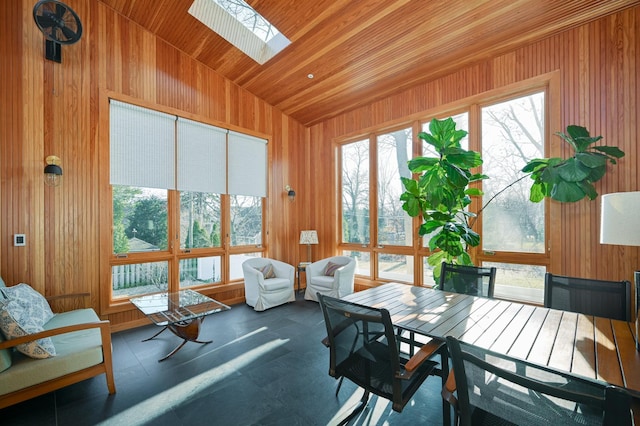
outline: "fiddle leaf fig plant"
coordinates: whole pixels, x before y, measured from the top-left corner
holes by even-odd
[[[487,178],[487,176],[471,172],[472,168],[480,166],[483,162],[479,153],[462,149],[459,142],[469,133],[456,128],[455,122],[451,117],[444,120],[433,119],[429,125],[429,132],[421,132],[417,136],[433,147],[439,157],[416,157],[408,162],[408,167],[412,173],[421,174],[417,179],[401,178],[405,191],[400,198],[403,203],[402,207],[411,217],[422,216],[423,222],[419,229],[419,236],[430,235],[429,248],[433,254],[428,259],[428,263],[434,267],[434,276],[439,277],[442,262],[470,265],[473,264],[467,250],[468,246],[476,247],[480,241],[480,236],[469,226],[469,219],[476,216],[465,209],[471,202],[471,197],[482,195],[482,191],[477,188],[469,188],[470,183]]]
[[[618,147],[602,146],[591,146],[601,140],[602,136],[592,137],[586,128],[574,125],[568,125],[566,133],[560,132],[556,133],[574,149],[574,155],[567,159],[555,158],[535,159],[528,162],[522,171],[529,174],[533,181],[530,191],[530,201],[539,202],[548,197],[561,202],[576,202],[586,197],[592,200],[596,198],[598,194],[593,184],[605,175],[607,163],[616,164],[616,159],[622,158],[625,154]]]

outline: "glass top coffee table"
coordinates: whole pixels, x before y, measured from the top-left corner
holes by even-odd
[[[224,304],[190,289],[172,293],[165,292],[133,298],[129,300],[155,324],[163,328],[154,335],[142,341],[147,341],[156,337],[165,330],[168,329],[183,340],[176,348],[158,361],[163,361],[175,354],[188,341],[204,344],[211,343],[211,341],[198,341],[200,325],[206,316],[231,309]]]

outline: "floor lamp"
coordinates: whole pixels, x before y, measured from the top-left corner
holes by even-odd
[[[626,192],[606,194],[602,196],[600,240],[601,244],[610,244],[628,246],[640,246],[640,222],[639,218],[640,210],[640,191],[636,192]],[[640,351],[640,344],[638,331],[640,331],[640,320],[638,317],[640,313],[640,271],[634,271],[635,295],[635,303],[636,349]]]
[[[311,252],[311,244],[318,244],[318,240],[317,231],[313,230],[302,230],[300,236],[300,244],[307,244],[308,254],[307,258],[309,263],[313,262],[312,261]]]

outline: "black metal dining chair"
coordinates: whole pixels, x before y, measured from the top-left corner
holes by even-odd
[[[385,309],[377,309],[318,294],[320,304],[326,325],[328,346],[330,351],[329,374],[336,379],[346,378],[365,390],[359,405],[339,424],[346,424],[365,408],[371,393],[391,401],[393,410],[400,413],[427,377],[434,374],[437,363],[426,358],[421,350],[409,359],[401,353],[389,312]],[[431,353],[426,347],[424,353]]]
[[[460,426],[481,425],[604,425],[626,426],[632,424],[630,405],[632,400],[626,390],[593,380],[579,377],[505,355],[492,352],[477,346],[467,344],[449,336],[447,342],[457,385],[457,403]]]
[[[631,321],[631,284],[628,280],[616,281],[599,280],[556,275],[546,272],[545,279],[544,302],[545,307],[614,319]]]
[[[493,298],[495,285],[496,267],[483,267],[471,265],[459,265],[442,262],[439,284],[439,289],[457,293]]]

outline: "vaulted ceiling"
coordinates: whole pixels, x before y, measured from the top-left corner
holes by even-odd
[[[99,0],[115,10],[305,125],[311,125],[341,113],[443,75],[458,68],[507,51],[629,7],[640,4],[640,0],[289,0],[246,0],[250,5],[272,23],[292,42],[285,50],[263,65],[258,64],[193,17],[187,12],[194,0]]]

